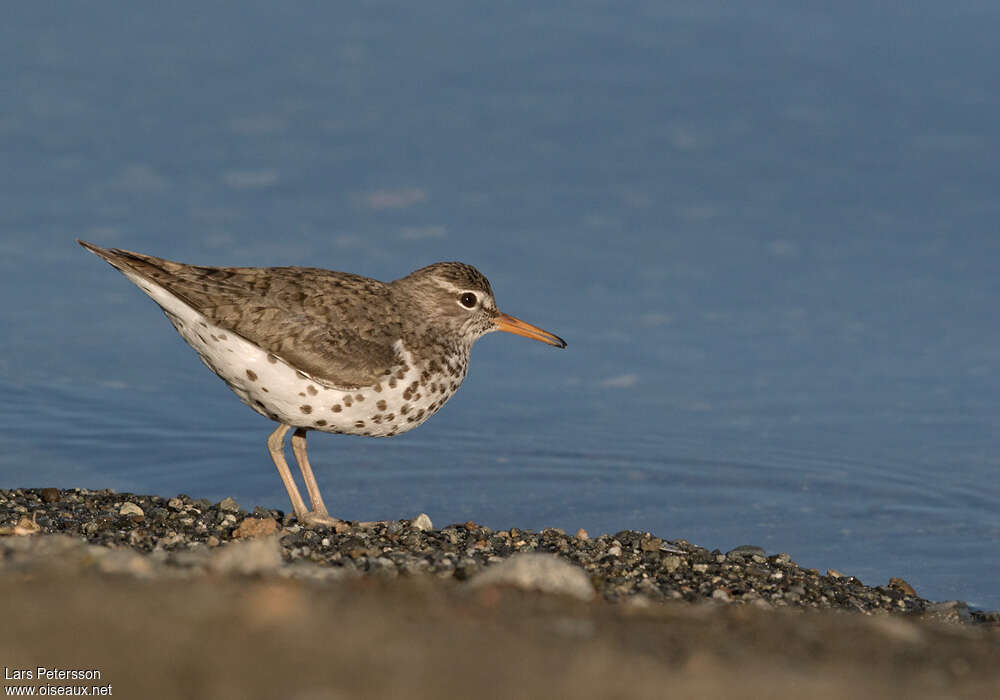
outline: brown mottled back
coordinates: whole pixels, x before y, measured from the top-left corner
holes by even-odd
[[[119,269],[131,271],[160,285],[217,324],[234,332],[310,375],[338,386],[360,386],[372,384],[398,362],[391,345],[402,336],[402,323],[388,285],[363,276],[314,268],[291,267],[253,268],[194,266],[118,249],[107,249],[81,242],[88,249]]]

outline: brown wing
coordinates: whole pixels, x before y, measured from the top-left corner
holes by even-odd
[[[401,335],[401,322],[385,284],[362,276],[311,268],[220,268],[188,265],[119,249],[105,249],[79,240],[81,245],[119,269],[127,269],[160,285],[203,314],[214,323],[238,334],[311,376],[339,387],[370,386],[400,362],[391,346]]]

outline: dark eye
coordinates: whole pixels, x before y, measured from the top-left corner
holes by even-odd
[[[461,295],[460,299],[460,303],[465,307],[470,309],[474,307],[477,303],[477,299],[476,295],[470,292],[466,292]]]

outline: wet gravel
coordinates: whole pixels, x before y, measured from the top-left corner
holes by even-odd
[[[23,568],[42,557],[57,558],[81,568],[97,566],[102,571],[148,577],[190,576],[219,570],[314,578],[427,576],[463,582],[522,553],[549,553],[583,570],[598,597],[635,606],[675,600],[774,608],[840,609],[870,614],[896,614],[999,627],[999,613],[971,610],[961,601],[934,602],[919,597],[903,579],[892,579],[883,585],[870,586],[847,574],[799,567],[787,553],[768,554],[760,547],[745,545],[726,552],[706,549],[679,539],[667,540],[645,532],[627,531],[590,537],[585,532],[567,533],[560,530],[496,530],[470,522],[434,528],[427,517],[383,523],[349,523],[338,529],[300,527],[294,517],[281,511],[256,508],[249,513],[230,497],[217,504],[183,495],[172,498],[87,489],[0,489],[0,570]],[[46,540],[41,534],[70,536],[52,539],[59,545],[28,545],[23,542]],[[252,549],[250,542],[268,542]]]

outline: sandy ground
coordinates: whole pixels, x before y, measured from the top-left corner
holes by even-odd
[[[290,700],[330,698],[848,698],[1000,698],[1000,629],[989,627],[840,612],[779,611],[732,605],[586,602],[503,587],[473,589],[450,580],[416,577],[384,581],[369,577],[322,582],[226,574],[174,580],[145,580],[105,574],[67,575],[54,571],[7,572],[0,575],[0,652],[7,677],[23,668],[99,669],[101,680],[4,680],[7,693],[15,686],[110,687],[113,698],[284,698]]]

